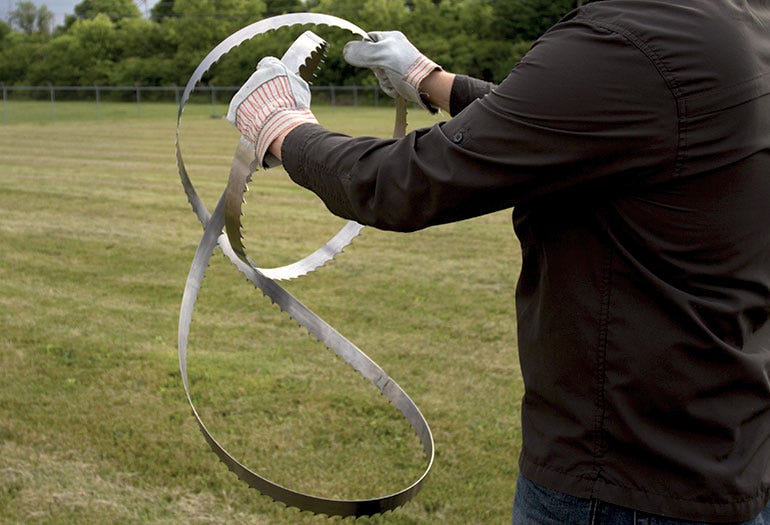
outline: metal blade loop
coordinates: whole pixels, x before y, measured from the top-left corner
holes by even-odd
[[[213,213],[209,212],[195,190],[184,163],[180,139],[181,118],[186,104],[196,85],[215,62],[240,43],[271,30],[288,26],[310,24],[338,27],[365,38],[366,33],[357,26],[337,17],[313,13],[295,13],[265,19],[243,28],[223,41],[210,52],[196,69],[185,88],[177,115],[176,154],[179,175],[186,194],[195,214],[205,227],[189,271],[180,308],[178,331],[178,356],[183,385],[192,411],[207,442],[223,463],[241,479],[264,494],[289,506],[320,514],[347,516],[371,515],[391,510],[409,501],[422,487],[434,461],[434,444],[429,426],[416,405],[401,388],[373,361],[352,343],[281,287],[275,280],[300,276],[319,267],[338,253],[360,232],[362,225],[350,222],[323,247],[300,261],[280,268],[260,270],[243,253],[239,256],[224,233],[226,201],[242,197],[242,191],[223,192]],[[421,442],[427,465],[423,474],[409,486],[397,492],[376,498],[356,500],[338,500],[301,493],[279,485],[248,469],[227,452],[208,431],[192,401],[187,370],[187,351],[193,310],[203,278],[213,252],[217,246],[246,278],[283,310],[366,378],[395,405],[411,425]],[[231,172],[235,188],[248,182],[253,170],[246,153],[242,152],[232,161]],[[406,126],[405,104],[398,109],[396,132]]]

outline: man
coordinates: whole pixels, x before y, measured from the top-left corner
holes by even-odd
[[[265,59],[231,105],[230,120],[255,143],[259,159],[268,152],[280,158],[292,179],[317,193],[332,213],[383,229],[408,231],[513,207],[514,228],[522,246],[523,264],[516,294],[519,349],[525,388],[522,413],[523,441],[513,523],[770,523],[770,138],[770,4],[765,0],[605,0],[586,4],[549,29],[499,86],[446,72],[414,48],[400,33],[372,33],[370,41],[348,43],[344,53],[350,64],[373,68],[384,88],[429,108],[449,111],[453,119],[397,140],[347,137],[321,128],[310,111],[308,87],[275,59]]]

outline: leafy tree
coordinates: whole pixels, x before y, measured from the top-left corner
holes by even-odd
[[[41,47],[34,62],[30,65],[27,75],[27,81],[33,84],[79,85],[108,84],[117,65],[115,58],[117,49],[116,26],[106,14],[98,14],[94,19],[77,20],[66,33],[51,40]]]
[[[0,81],[8,85],[21,83],[36,58],[37,51],[47,38],[43,35],[35,34],[29,35],[15,31],[10,31],[0,42]]]
[[[167,18],[175,16],[174,13],[174,0],[160,0],[154,4],[150,12],[150,19],[154,22],[160,23]]]
[[[49,9],[45,6],[38,7],[30,0],[17,1],[14,9],[10,12],[9,17],[10,24],[26,34],[39,33],[50,34],[53,15]]]
[[[403,0],[320,0],[316,6],[311,9],[314,11],[334,15],[347,19],[367,31],[393,29],[400,27],[410,13]]]
[[[137,18],[141,16],[139,9],[133,0],[83,0],[78,4],[74,6],[74,15],[68,15],[65,19],[65,25],[68,29],[77,20],[91,19],[101,14],[106,15],[112,22],[125,18]]]
[[[303,9],[335,15],[351,21],[367,31],[397,29],[403,31],[416,46],[447,69],[494,81],[501,81],[530,46],[531,42],[574,6],[571,0],[161,0],[154,5],[149,19],[143,18],[133,0],[82,0],[53,37],[45,29],[50,26],[50,11],[46,8],[36,8],[31,0],[18,0],[9,25],[0,22],[0,81],[6,83],[78,85],[107,84],[182,85],[209,50],[234,31],[264,17]],[[258,60],[265,55],[280,56],[305,27],[291,27],[273,31],[244,43],[231,51],[213,67],[202,81],[217,85],[240,85],[253,70]],[[314,83],[374,85],[376,80],[369,70],[351,67],[342,58],[342,46],[353,37],[347,31],[320,25],[313,29],[329,42],[329,54]]]
[[[37,11],[35,4],[31,1],[18,1],[9,15],[9,20],[12,25],[21,31],[26,34],[31,34],[34,30]]]
[[[0,20],[0,46],[2,46],[2,42],[12,31],[12,30],[11,26],[4,21]]]
[[[263,0],[174,0],[173,17],[164,18],[161,25],[168,43],[175,50],[172,62],[176,73],[167,81],[182,85],[207,52],[229,35],[239,29],[262,18],[267,7]],[[225,63],[232,63],[232,57],[244,52],[238,49],[229,54]],[[248,68],[242,71],[253,71],[254,63],[253,58]],[[208,82],[216,75],[215,71],[203,80]],[[221,70],[227,66],[218,64],[215,69]]]
[[[145,18],[128,18],[118,21],[115,26],[116,30],[115,37],[116,41],[117,59],[135,57],[141,59],[153,57],[171,58],[176,50],[170,41],[168,32],[164,31],[161,25]]]
[[[45,35],[51,34],[53,27],[54,14],[47,6],[43,5],[38,8],[37,12],[36,21],[36,29],[38,33],[47,34]]]
[[[436,0],[412,0],[411,13],[403,27],[403,31],[417,47],[445,68],[459,73],[463,73],[487,80],[499,81],[507,74],[515,61],[513,48],[514,42],[504,40],[497,35],[495,25],[495,12],[487,0],[467,0],[463,2],[456,2]]]
[[[173,8],[175,17],[164,19],[164,27],[170,31],[170,37],[181,53],[192,53],[202,56],[217,43],[236,30],[263,17],[266,8],[264,0],[175,0]]]
[[[301,0],[266,0],[266,6],[265,17],[273,16],[281,14],[305,11],[306,7]]]
[[[491,0],[490,3],[495,13],[497,30],[500,37],[512,41],[523,40],[528,41],[535,40],[567,13],[576,7],[576,2],[572,0]]]
[[[150,57],[131,57],[121,60],[120,67],[112,70],[108,82],[112,85],[133,85],[158,86],[172,84],[180,84],[188,79],[180,79],[174,83],[178,76],[173,58],[162,57],[158,56],[152,56]]]

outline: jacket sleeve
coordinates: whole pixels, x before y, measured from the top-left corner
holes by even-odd
[[[453,83],[450,95],[450,115],[455,116],[468,106],[472,102],[484,96],[493,90],[496,86],[492,83],[487,82],[464,75],[457,75]]]
[[[673,176],[678,142],[677,109],[675,97],[649,57],[624,36],[578,20],[565,20],[544,35],[501,84],[481,98],[465,97],[468,105],[449,121],[412,132],[402,139],[351,138],[315,125],[303,125],[291,132],[284,142],[282,154],[286,170],[294,181],[317,193],[334,214],[385,230],[410,231],[493,212],[557,193],[586,191],[626,184],[636,184]]]

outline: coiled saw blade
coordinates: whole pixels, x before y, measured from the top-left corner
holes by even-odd
[[[297,25],[325,25],[345,29],[366,39],[366,32],[353,24],[334,16],[312,13],[296,13],[267,18],[241,29],[217,45],[194,71],[183,92],[177,117],[176,154],[179,175],[185,192],[194,212],[205,228],[188,273],[180,309],[178,329],[178,352],[181,377],[189,405],[201,431],[213,451],[227,467],[250,486],[279,502],[303,510],[325,515],[354,516],[372,515],[397,508],[413,498],[423,485],[434,460],[434,444],[429,426],[416,405],[396,382],[362,351],[278,284],[275,279],[293,278],[316,269],[342,250],[360,232],[361,226],[350,222],[327,244],[301,261],[278,269],[260,269],[246,257],[239,257],[224,232],[227,191],[223,192],[213,212],[209,212],[197,193],[184,163],[180,138],[180,128],[183,111],[192,91],[211,66],[234,47],[249,39],[278,28]],[[207,429],[192,400],[187,370],[187,349],[194,306],[210,259],[216,246],[248,280],[283,311],[298,322],[327,347],[341,357],[379,390],[402,414],[412,427],[421,443],[426,460],[426,468],[422,475],[409,486],[394,493],[369,499],[341,500],[306,494],[279,485],[254,472],[237,460],[222,447]],[[254,169],[253,155],[243,153],[234,157],[230,172],[230,180],[243,181],[238,196],[240,202],[247,181]],[[405,124],[405,105],[399,102],[395,135],[402,135]]]

